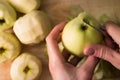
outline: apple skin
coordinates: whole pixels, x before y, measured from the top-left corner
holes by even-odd
[[[86,12],[81,12],[83,13],[80,13],[77,17],[73,19],[69,22],[66,25],[63,30],[62,35],[62,42],[64,47],[70,52],[75,55],[79,57],[83,57],[84,56],[83,51],[85,47],[89,45],[94,44],[102,43],[103,41],[103,37],[101,33],[90,26],[100,27],[99,26],[99,25],[97,21],[90,15]]]

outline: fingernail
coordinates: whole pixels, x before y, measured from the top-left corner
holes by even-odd
[[[86,54],[91,55],[92,55],[96,52],[95,51],[93,48],[89,48],[86,53]]]

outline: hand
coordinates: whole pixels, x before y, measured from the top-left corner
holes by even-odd
[[[89,55],[101,58],[111,63],[113,64],[111,65],[113,65],[120,70],[120,49],[115,50],[109,47],[110,46],[109,42],[110,41],[106,39],[107,42],[109,46],[97,45],[92,45],[85,48],[84,53],[87,55]],[[114,23],[112,22],[107,22],[105,26],[105,29],[110,36],[111,36],[114,41],[118,46],[119,48],[120,44],[120,27]]]
[[[98,58],[92,56],[88,57],[86,61],[79,67],[76,67],[70,64],[65,60],[64,56],[62,56],[62,52],[61,54],[58,46],[59,41],[60,42],[61,37],[61,33],[66,23],[64,22],[60,24],[59,24],[53,28],[53,29],[47,37],[46,40],[48,52],[49,60],[49,67],[51,74],[53,78],[53,80],[91,80],[93,73],[95,67],[98,61]]]

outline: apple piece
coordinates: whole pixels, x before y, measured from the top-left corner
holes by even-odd
[[[41,0],[29,0],[31,1],[27,0],[8,0],[15,9],[19,12],[24,13],[28,13],[39,8],[40,6]]]
[[[0,63],[7,62],[11,61],[12,60],[18,56],[21,50],[21,46],[19,40],[13,35],[8,33],[2,32],[0,34]]]
[[[62,52],[64,48],[64,47],[61,41],[58,45],[60,52]]]
[[[17,16],[15,11],[13,7],[6,1],[4,0],[0,0],[0,31],[3,30],[5,30],[11,28],[16,20]]]
[[[73,19],[69,22],[68,22],[63,30],[62,35],[62,41],[65,48],[73,54],[80,57],[84,56],[83,51],[84,48],[89,45],[93,44],[97,44],[102,42],[103,41],[103,37],[101,33],[100,32],[96,30],[92,27],[90,26],[94,26],[99,27],[99,25],[97,21],[89,14],[87,12],[84,12],[80,13],[77,17]]]
[[[35,80],[39,77],[40,77],[42,70],[42,65],[41,60],[37,58],[38,57],[31,55],[33,54],[28,53],[24,52],[26,53],[23,53],[18,57],[14,60],[11,66],[10,73],[12,80]]]
[[[27,14],[22,17],[21,17],[16,21],[14,25],[13,30],[14,31],[16,35],[23,44],[36,44],[44,40],[45,37],[47,36],[51,29],[52,28],[49,20],[47,16],[44,12],[36,10],[34,11],[33,11]]]

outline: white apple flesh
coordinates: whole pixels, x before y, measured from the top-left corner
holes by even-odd
[[[62,41],[65,48],[73,54],[80,57],[84,56],[83,53],[84,48],[89,45],[94,44],[101,43],[103,41],[103,37],[101,33],[90,26],[99,26],[98,22],[94,19],[92,19],[94,18],[85,12],[81,12],[83,13],[80,13],[78,17],[75,18],[66,24],[65,28],[63,29],[62,36]]]
[[[0,31],[2,31],[12,28],[12,25],[13,27],[15,20],[16,22],[17,17],[16,12],[12,6],[5,0],[0,0]]]
[[[10,62],[11,61],[17,57],[21,51],[21,45],[18,39],[13,35],[8,33],[2,32],[0,34],[0,63]]]
[[[14,25],[13,30],[20,41],[24,44],[35,44],[39,43],[44,40],[46,36],[47,36],[51,29],[52,28],[51,25],[50,21],[46,14],[42,11],[36,10],[34,10],[20,18],[16,21]]]
[[[21,55],[14,60],[11,66],[10,73],[12,80],[35,80],[39,77],[40,77],[42,70],[42,65],[41,60],[37,58],[37,57],[32,55],[29,53],[22,53]]]
[[[36,10],[40,7],[41,1],[42,0],[8,0],[11,5],[19,12],[24,13],[28,13],[34,10]]]

